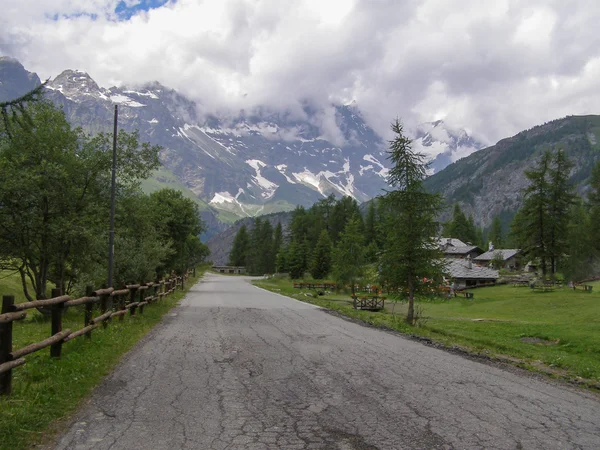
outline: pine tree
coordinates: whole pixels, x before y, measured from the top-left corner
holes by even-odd
[[[548,244],[548,209],[547,200],[550,196],[551,188],[548,181],[548,177],[551,164],[552,154],[546,150],[535,168],[524,172],[530,182],[529,186],[523,190],[523,205],[514,218],[511,230],[517,243],[527,257],[539,260],[541,269],[544,276],[547,274],[550,255]]]
[[[448,237],[459,239],[466,243],[476,244],[477,240],[477,233],[472,216],[466,217],[459,204],[457,202],[454,206],[452,219],[444,225],[444,234]]]
[[[369,203],[367,213],[365,219],[365,244],[369,245],[374,242],[376,243],[376,236],[377,232],[376,227],[376,208],[375,204],[377,199],[372,199]]]
[[[421,286],[421,281],[425,278],[441,278],[444,266],[441,253],[438,248],[436,236],[439,225],[436,219],[441,209],[441,196],[427,192],[423,186],[423,181],[427,175],[426,155],[412,151],[410,140],[404,134],[402,125],[397,119],[392,125],[392,130],[396,135],[389,145],[389,158],[393,165],[389,173],[388,181],[396,190],[387,193],[383,198],[386,208],[386,228],[388,233],[381,261],[381,277],[393,288],[404,288],[408,294],[409,305],[406,320],[409,324],[414,324],[414,296]]]
[[[549,172],[550,195],[548,199],[548,249],[550,257],[550,268],[553,275],[556,271],[557,263],[561,256],[567,252],[568,248],[567,232],[569,220],[569,214],[576,198],[573,192],[573,187],[569,181],[571,171],[573,164],[568,158],[563,150],[559,149],[554,155],[552,159],[552,165]]]
[[[600,234],[600,161],[593,167],[590,183],[590,191],[588,194],[588,205],[590,216],[590,221],[591,225],[590,230],[591,235],[598,237]],[[591,244],[592,244],[596,253],[600,255],[600,239],[596,238]]]
[[[314,252],[312,260],[311,273],[312,277],[316,279],[323,279],[328,275],[331,269],[332,257],[332,245],[327,230],[322,230]]]
[[[287,273],[289,270],[289,266],[288,262],[289,258],[289,246],[285,245],[282,245],[276,257],[276,269],[277,273]]]
[[[284,243],[283,240],[283,234],[281,222],[278,222],[273,233],[273,241],[272,256],[276,258],[282,247]]]
[[[358,218],[354,218],[349,221],[344,230],[340,233],[338,242],[333,253],[333,275],[336,281],[343,284],[350,283],[352,292],[354,295],[356,281],[363,275],[365,263],[365,256],[364,239],[360,227],[360,222]]]
[[[249,237],[246,225],[243,225],[239,230],[234,239],[233,246],[231,251],[229,255],[229,265],[234,266],[246,266],[247,262],[247,257],[249,249]]]
[[[489,239],[493,244],[495,249],[502,249],[505,244],[505,240],[501,222],[499,216],[495,216],[493,220],[489,234]]]
[[[597,257],[594,244],[593,233],[591,232],[592,224],[590,218],[585,209],[584,204],[580,201],[573,206],[571,213],[566,235],[568,246],[568,252],[562,266],[566,277],[571,280],[576,281],[585,278],[586,276],[594,274]]]
[[[288,262],[288,268],[290,275],[291,279],[298,279],[303,277],[306,271],[307,267],[307,245],[305,240],[301,241],[303,242],[294,241],[293,240],[289,247]]]

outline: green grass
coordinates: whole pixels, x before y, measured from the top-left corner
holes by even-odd
[[[50,358],[48,348],[26,356],[26,364],[13,370],[12,395],[0,398],[0,449],[12,450],[25,449],[42,440],[47,442],[60,428],[60,424],[74,412],[91,391],[115,366],[124,354],[128,351],[160,321],[162,316],[172,308],[186,294],[183,290],[176,293],[163,301],[146,306],[143,314],[127,315],[121,323],[117,318],[113,319],[106,329],[99,328],[93,331],[91,341],[82,336],[64,344],[60,361]],[[13,336],[13,348],[17,349],[49,337],[51,328],[49,317],[44,317],[35,310],[29,310],[26,320],[14,323]],[[73,307],[66,312],[63,321],[63,329],[69,328],[74,331],[83,327],[83,307]],[[17,294],[12,278],[0,279],[0,292]],[[203,271],[198,271],[198,276],[189,280],[185,288],[191,287]],[[99,315],[96,309],[94,315]]]
[[[372,324],[430,338],[447,346],[459,346],[471,351],[510,360],[526,367],[568,379],[579,377],[590,385],[600,387],[600,282],[594,282],[594,291],[590,293],[570,290],[566,288],[548,292],[535,292],[526,287],[500,286],[471,290],[475,294],[472,300],[453,298],[449,300],[436,299],[421,299],[416,302],[417,308],[422,308],[424,317],[418,326],[411,327],[402,320],[406,313],[406,302],[387,302],[385,311],[375,313],[354,310],[348,295],[332,294],[324,296],[312,297],[308,291],[294,290],[289,280],[270,279],[254,282],[258,286],[337,311],[347,316],[363,320]]]

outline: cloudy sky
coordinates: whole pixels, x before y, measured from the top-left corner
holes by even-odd
[[[409,126],[441,118],[474,132],[489,143],[540,123],[571,114],[600,114],[600,4],[597,0],[297,0],[35,0],[0,0],[0,54],[18,58],[28,70],[37,72],[42,79],[55,76],[65,68],[84,69],[103,87],[157,80],[188,95],[208,109],[237,108],[261,104],[285,108],[306,100],[321,104],[356,101],[372,126],[383,133],[392,119],[400,116]]]

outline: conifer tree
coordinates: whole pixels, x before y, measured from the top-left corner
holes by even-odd
[[[365,263],[365,256],[364,239],[362,234],[360,221],[355,217],[349,221],[345,228],[339,236],[339,239],[333,253],[333,275],[336,281],[345,284],[350,282],[352,293],[354,295],[356,281],[363,275]]]
[[[331,269],[332,257],[332,245],[327,231],[322,229],[319,239],[315,248],[314,254],[312,259],[311,274],[315,279],[323,279],[328,275]]]
[[[495,249],[502,249],[505,244],[505,240],[501,222],[499,216],[495,216],[492,223],[490,231],[488,236],[493,245]]]
[[[557,263],[560,257],[565,254],[568,249],[568,239],[567,235],[569,219],[569,214],[576,198],[573,192],[573,186],[569,183],[570,174],[573,164],[567,157],[564,151],[560,149],[553,155],[552,164],[549,170],[549,175],[550,195],[548,199],[548,248],[550,259],[550,265],[551,273],[556,273]]]
[[[231,251],[229,255],[229,265],[234,266],[246,266],[247,262],[247,257],[249,249],[249,237],[246,225],[243,225],[239,230],[234,239],[233,246]]]
[[[299,242],[295,240],[290,244],[288,258],[288,268],[290,275],[291,279],[298,279],[303,277],[307,269],[307,247],[306,240]]]
[[[394,288],[404,288],[408,294],[409,305],[406,320],[409,324],[414,324],[414,296],[421,286],[424,279],[441,277],[444,267],[441,253],[438,248],[436,235],[438,228],[437,218],[441,207],[441,197],[437,194],[432,194],[426,191],[423,185],[423,181],[427,175],[427,165],[425,155],[412,150],[410,140],[405,136],[401,122],[397,119],[392,125],[392,131],[396,134],[389,146],[389,158],[393,166],[389,173],[388,181],[396,190],[387,193],[383,198],[386,208],[386,222],[387,236],[380,265],[382,279]]]
[[[544,277],[548,270],[549,256],[550,256],[547,242],[548,236],[548,215],[547,200],[550,195],[550,186],[548,182],[548,178],[552,157],[551,152],[545,151],[534,169],[524,171],[526,176],[530,182],[529,186],[523,190],[523,205],[514,218],[511,230],[518,245],[526,256],[530,258],[538,259]]]
[[[377,232],[376,227],[376,207],[375,205],[376,199],[372,199],[369,203],[367,213],[365,219],[365,244],[369,245],[374,242],[376,243],[376,236]]]

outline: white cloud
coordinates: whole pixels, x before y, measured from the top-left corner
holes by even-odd
[[[203,0],[178,0],[120,21],[114,12],[119,0],[3,0],[3,12],[0,18],[0,54],[14,56],[42,78],[56,75],[66,68],[84,69],[102,86],[158,80],[200,102],[205,109],[244,108],[265,104],[272,108],[289,107],[299,112],[302,102],[312,102],[322,106],[334,101],[357,101],[367,120],[381,133],[387,132],[391,120],[399,115],[409,125],[441,118],[477,132],[491,142],[539,123],[569,114],[600,113],[600,35],[596,31],[600,18],[600,4],[595,0],[560,1],[556,0],[500,0],[488,3],[477,0],[412,0],[401,2],[390,0]],[[343,139],[327,110],[321,119],[321,129],[335,139]]]

